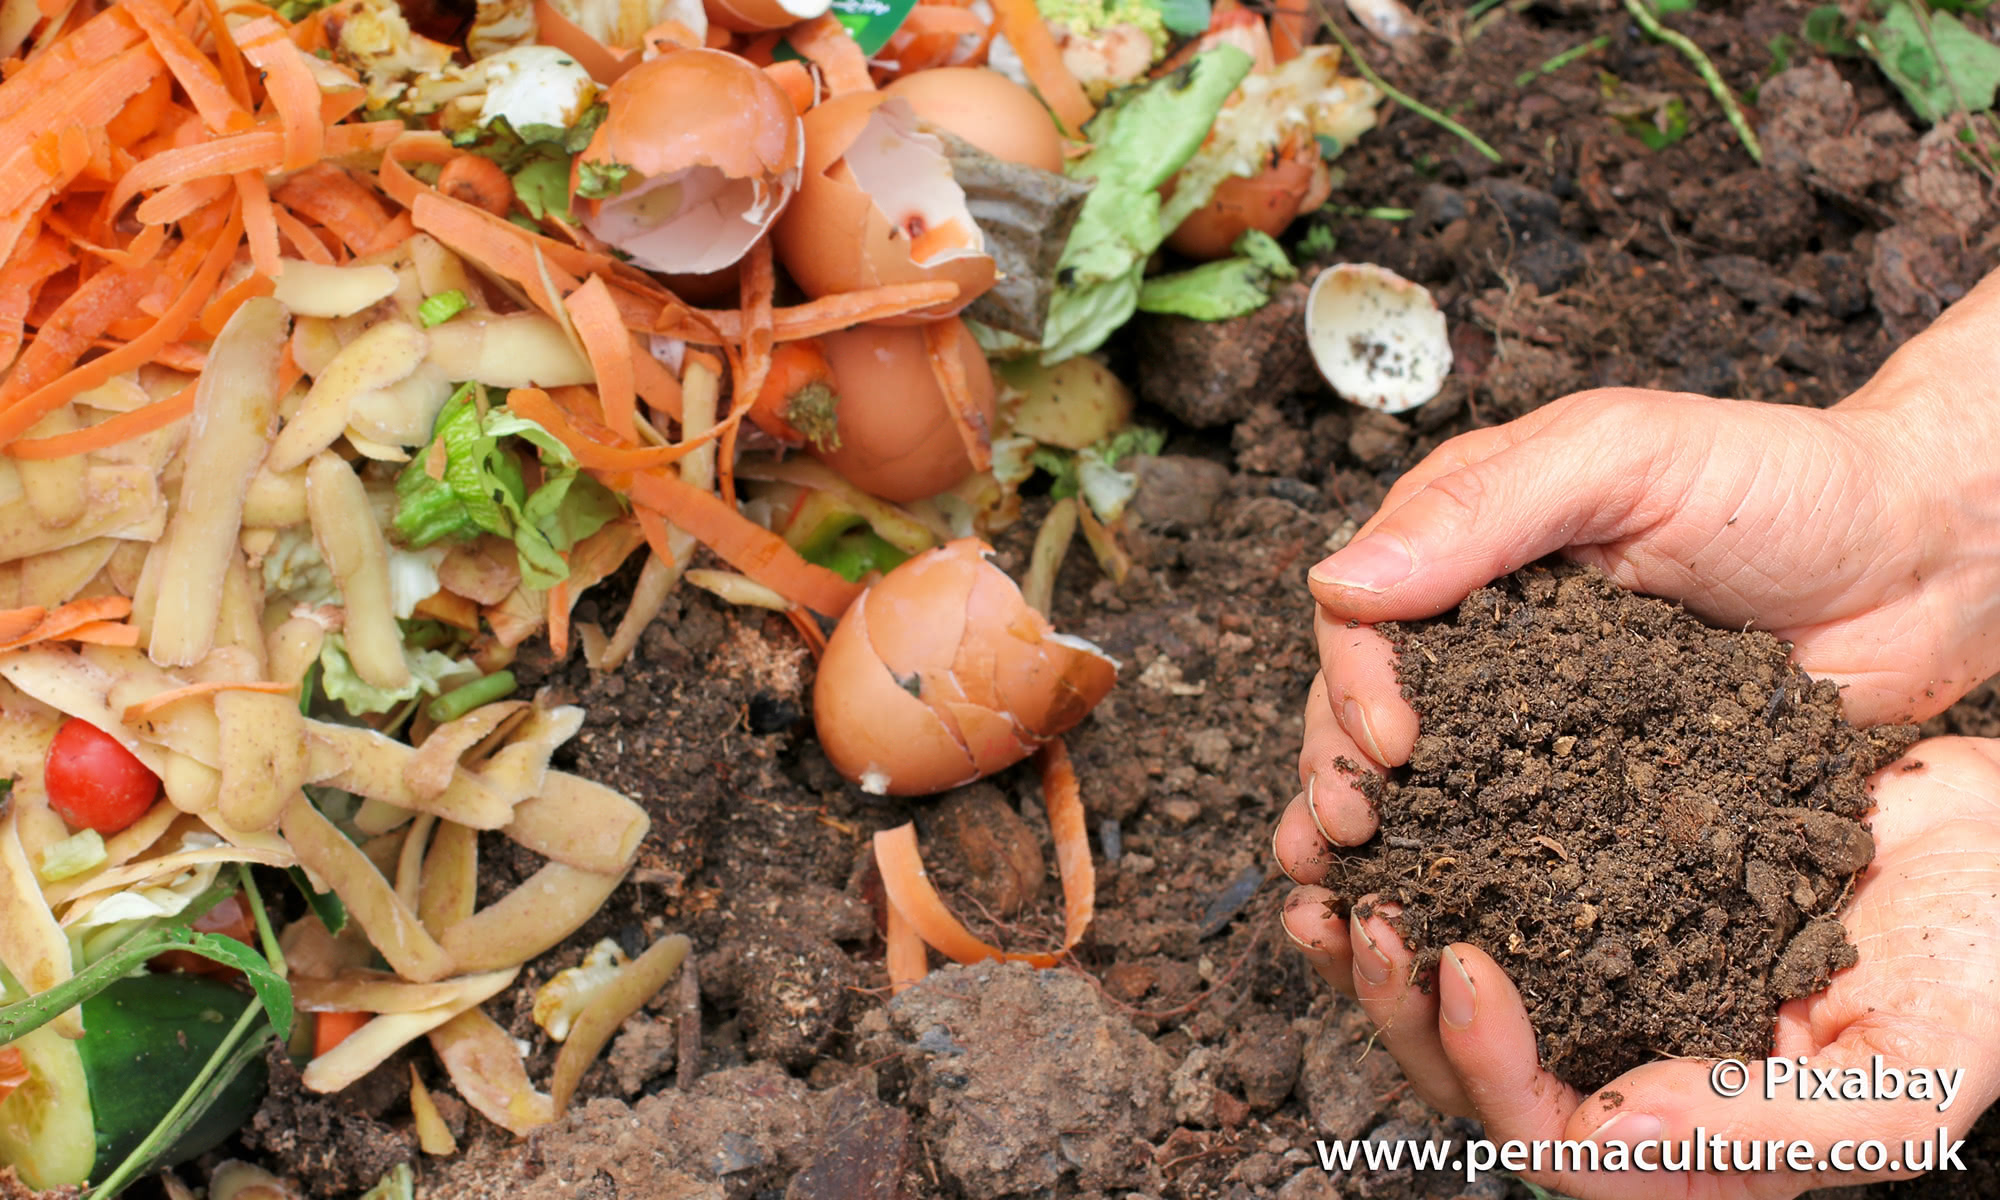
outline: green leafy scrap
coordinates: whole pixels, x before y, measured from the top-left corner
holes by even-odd
[[[1920,119],[1933,124],[1959,110],[1961,101],[1966,112],[1985,112],[1993,107],[1996,91],[2000,91],[2000,48],[1973,32],[1950,12],[1930,12],[1927,18],[1920,16],[1906,0],[1898,0],[1889,6],[1878,24],[1862,27],[1860,45],[1894,83]],[[1928,20],[1930,37],[1925,37],[1924,22]]]
[[[1827,56],[1848,57],[1861,55],[1864,51],[1860,43],[1855,39],[1853,22],[1841,8],[1833,4],[1825,4],[1812,9],[1802,21],[1801,38]]]
[[[600,199],[614,197],[622,192],[633,169],[629,164],[613,161],[600,162],[585,160],[578,163],[576,194],[585,198]]]
[[[524,585],[542,591],[569,577],[563,554],[624,511],[616,495],[581,471],[572,453],[541,426],[504,408],[486,409],[479,386],[467,383],[448,401],[434,425],[434,444],[443,444],[443,477],[433,479],[427,467],[436,451],[429,448],[419,453],[397,478],[398,505],[392,526],[404,542],[417,549],[445,538],[470,538],[486,532],[513,540]],[[525,442],[539,457],[543,481],[532,493],[528,490],[518,447],[510,438]]]
[[[586,148],[609,111],[601,101],[586,108],[571,127],[534,123],[516,128],[503,116],[453,135],[453,144],[493,160],[512,178],[516,197],[537,222],[547,216],[568,222],[573,220],[569,206],[569,185],[574,157]]]
[[[469,307],[471,302],[464,291],[455,288],[426,297],[419,305],[418,314],[420,324],[426,328],[432,328],[449,320]]]
[[[1254,312],[1270,301],[1276,281],[1296,278],[1298,273],[1278,243],[1260,230],[1249,230],[1234,244],[1235,256],[1144,281],[1137,306],[1140,311],[1214,321],[1233,319]]]
[[[1153,0],[1166,29],[1178,35],[1192,37],[1207,32],[1212,16],[1210,0]]]
[[[1043,335],[1043,360],[1052,364],[1096,348],[1136,312],[1146,263],[1171,231],[1163,221],[1159,190],[1197,151],[1226,100],[1251,69],[1251,56],[1230,45],[1206,51],[1165,76],[1121,93],[1085,129],[1093,150],[1066,165],[1069,176],[1095,182],[1057,264],[1056,284]]]

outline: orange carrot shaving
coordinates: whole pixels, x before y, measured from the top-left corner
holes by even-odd
[[[544,296],[543,273],[536,260],[536,245],[522,236],[523,232],[503,221],[493,222],[489,214],[435,193],[419,195],[411,212],[416,228],[430,234],[468,260],[480,264],[484,270],[517,285],[546,316],[558,316],[553,304]],[[548,263],[548,275],[557,288],[568,291],[578,286],[578,280],[555,263]]]
[[[40,625],[47,615],[47,610],[40,605],[23,608],[0,610],[0,645],[20,638]]]
[[[959,351],[959,322],[938,321],[924,327],[924,337],[932,374],[947,402],[946,406],[974,469],[983,471],[991,465],[991,429],[987,418],[976,403]]]
[[[0,270],[0,370],[11,364],[20,346],[26,317],[46,279],[71,265],[74,259],[59,237],[45,233],[38,236],[27,251]]]
[[[180,221],[218,202],[232,187],[232,177],[220,176],[187,181],[165,188],[144,200],[136,207],[133,214],[135,219],[146,225],[158,225]],[[261,172],[241,172],[235,178],[254,174],[261,180]]]
[[[833,14],[827,13],[792,27],[785,37],[797,53],[820,69],[831,97],[853,92],[876,90],[868,70],[866,58],[850,32]]]
[[[216,335],[244,302],[255,297],[269,295],[275,290],[274,277],[262,274],[252,274],[246,276],[219,294],[203,309],[199,322],[201,329],[211,337]],[[246,230],[248,222],[246,213]],[[252,243],[254,254],[254,237]]]
[[[278,168],[286,151],[284,133],[267,130],[255,130],[161,153],[140,162],[120,180],[110,195],[110,211],[117,212],[137,194],[181,182],[251,170],[271,171]],[[381,121],[340,125],[327,131],[325,151],[328,157],[340,157],[382,149],[404,131],[399,121]]]
[[[302,259],[324,265],[333,264],[334,258],[325,241],[301,220],[284,208],[276,208],[273,215],[277,227]]]
[[[810,613],[796,605],[785,611],[786,617],[799,633],[816,661],[823,657],[827,646],[827,636]]]
[[[273,198],[297,215],[315,222],[334,234],[353,252],[362,254],[389,219],[388,212],[372,192],[342,168],[322,163],[289,178],[273,192]]]
[[[634,514],[650,553],[664,566],[672,566],[676,560],[670,541],[670,527],[663,517],[642,505],[634,505]]]
[[[145,294],[150,281],[135,273],[122,270],[107,270],[90,277],[57,304],[45,319],[39,320],[35,338],[30,342],[5,384],[0,386],[0,423],[16,412],[22,396],[61,376],[88,350],[114,320],[128,312]],[[45,409],[21,426],[21,431],[45,415]]]
[[[827,296],[798,305],[773,309],[774,337],[781,342],[816,337],[870,322],[899,316],[947,302],[957,296],[957,285],[946,280],[907,284],[894,284]],[[693,320],[669,317],[654,330],[662,335],[702,344],[713,344],[715,337],[738,342],[743,336],[742,313],[732,310],[689,309]]]
[[[201,0],[202,12],[208,29],[216,44],[218,65],[232,95],[247,108],[252,100],[248,72],[241,49],[223,15],[220,0]]]
[[[1008,952],[984,942],[964,927],[945,905],[925,874],[913,822],[874,834],[873,849],[890,904],[908,920],[925,944],[964,965],[989,959],[1026,962],[1038,967],[1055,966],[1081,939],[1094,917],[1095,875],[1089,853],[1084,814],[1074,770],[1060,739],[1045,745],[1038,755],[1044,795],[1064,894],[1065,924],[1063,945],[1054,952]]]
[[[984,33],[988,27],[976,14],[968,9],[944,4],[919,4],[910,11],[899,31],[922,36],[942,34],[957,35],[975,35]]]
[[[604,481],[615,490],[625,491],[637,502],[656,511],[740,571],[795,603],[827,616],[838,617],[862,590],[829,569],[807,562],[780,537],[743,516],[734,506],[663,471],[631,474],[628,487],[616,474]]]
[[[885,905],[885,965],[889,978],[892,997],[929,974],[927,947],[916,926],[892,901]]]
[[[1022,66],[1030,82],[1071,137],[1080,137],[1082,129],[1094,114],[1094,107],[1062,59],[1060,51],[1033,0],[993,0],[997,26],[1020,57]]]
[[[10,1045],[0,1049],[0,1102],[2,1102],[19,1087],[29,1081],[32,1076],[25,1063],[24,1057],[18,1046]]]
[[[548,591],[547,603],[548,633],[550,647],[557,662],[561,662],[568,657],[570,639],[571,591],[567,578],[554,584]]]
[[[786,95],[801,116],[813,106],[817,98],[817,86],[810,72],[797,60],[787,60],[764,66],[764,70]]]
[[[5,453],[18,459],[39,460],[62,458],[104,449],[148,434],[192,413],[196,386],[191,383],[170,396],[82,429],[42,438],[17,441],[5,447]]]
[[[170,74],[163,72],[155,75],[143,89],[132,97],[106,127],[105,132],[112,145],[128,148],[154,133],[173,110],[173,96],[174,80]]]
[[[743,262],[739,287],[745,330],[742,346],[743,362],[731,376],[730,405],[719,449],[717,467],[721,494],[727,503],[735,504],[734,470],[736,437],[742,420],[756,400],[769,373],[771,358],[775,343],[773,306],[775,289],[773,254],[769,239],[759,239]]]
[[[508,409],[540,424],[567,447],[585,469],[614,472],[642,471],[655,469],[683,459],[694,450],[721,436],[720,425],[697,436],[666,446],[639,447],[619,444],[610,430],[594,424],[558,405],[547,392],[537,389],[513,389],[508,396]]]
[[[512,207],[514,192],[512,179],[496,162],[481,155],[466,153],[451,159],[440,173],[436,186],[440,193],[503,218],[507,216]]]
[[[362,255],[372,255],[396,249],[416,234],[414,224],[407,212],[398,213],[382,226],[360,250]]]
[[[278,115],[285,138],[285,152],[279,168],[286,171],[298,171],[319,162],[324,150],[326,130],[322,122],[319,85],[298,47],[289,38],[283,25],[269,17],[259,17],[240,26],[235,32],[248,60],[264,72],[263,85]]]
[[[131,602],[124,597],[106,596],[73,601],[46,612],[28,629],[0,642],[0,651],[17,649],[39,642],[64,638],[83,626],[123,618],[131,612]],[[17,621],[0,621],[0,626],[13,626]],[[35,610],[11,610],[15,613]]]
[[[246,691],[256,693],[290,695],[297,689],[292,683],[265,681],[207,680],[165,690],[126,706],[120,717],[127,724],[136,723],[167,707],[185,700],[227,691]]]
[[[250,128],[254,121],[249,111],[232,93],[216,63],[187,34],[159,0],[126,0],[123,9],[145,33],[154,49],[205,124],[216,133],[236,133]]]
[[[194,322],[234,254],[241,228],[241,212],[232,211],[222,230],[209,247],[196,274],[151,330],[122,347],[37,388],[34,392],[13,402],[0,416],[0,447],[18,438],[43,417],[83,391],[100,385],[122,372],[135,369],[152,360],[157,351],[176,339]],[[37,337],[37,349],[46,335],[45,330]]]
[[[601,276],[593,275],[565,299],[564,305],[591,364],[607,423],[614,435],[631,444],[639,441],[636,422],[637,400],[631,336],[623,326],[617,308]]]
[[[65,640],[81,643],[122,647],[137,647],[140,639],[140,630],[135,626],[123,622],[93,621],[76,627],[64,635]]]
[[[335,1048],[372,1019],[372,1014],[362,1012],[340,1011],[327,1011],[314,1014],[314,1057],[324,1055]]]
[[[275,280],[282,269],[278,227],[275,218],[271,196],[264,176],[257,172],[242,172],[233,177],[243,210],[245,232],[253,266],[258,275]]]

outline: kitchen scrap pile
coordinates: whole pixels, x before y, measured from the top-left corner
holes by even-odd
[[[537,993],[534,1017],[562,1048],[544,1086],[481,1005],[593,915],[629,871],[649,825],[633,799],[549,765],[584,714],[545,695],[517,698],[510,662],[531,636],[615,671],[680,582],[786,615],[822,661],[815,713],[828,759],[868,791],[929,794],[1039,755],[1067,904],[1063,948],[1007,955],[1048,966],[1084,934],[1095,893],[1077,783],[1059,739],[1113,686],[1116,664],[1045,620],[1055,569],[1078,531],[1107,574],[1123,576],[1119,518],[1135,484],[1119,460],[1159,443],[1093,350],[1141,309],[1216,319],[1254,310],[1293,269],[1273,237],[1329,196],[1334,155],[1373,125],[1379,94],[1312,41],[1304,10],[1265,17],[1234,3],[928,2],[851,16],[819,0],[494,0],[457,12],[378,1],[5,0],[0,25],[0,775],[13,781],[0,828],[0,1159],[34,1187],[91,1182],[102,1196],[222,1141],[257,1100],[266,1044],[286,1040],[310,1089],[338,1091],[423,1037],[468,1105],[517,1135],[556,1118],[612,1032],[670,979],[689,947],[674,934],[632,959],[610,942]],[[879,835],[891,980],[921,977],[929,948],[963,962],[1002,954],[960,926],[925,879],[912,825]],[[1019,518],[1018,489],[1039,473],[1057,498],[1021,588],[988,561],[980,539]],[[546,863],[509,895],[477,908],[481,833],[505,836]],[[612,629],[571,619],[582,594],[640,558],[629,607]],[[427,1151],[452,1139],[416,1080],[409,1098]],[[1163,245],[1197,266],[1148,278]]]

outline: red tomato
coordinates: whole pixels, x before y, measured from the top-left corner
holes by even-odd
[[[128,827],[145,814],[159,796],[160,779],[112,737],[88,722],[73,718],[63,724],[53,740],[45,764],[45,783],[51,808],[73,828],[88,828],[109,836]]]

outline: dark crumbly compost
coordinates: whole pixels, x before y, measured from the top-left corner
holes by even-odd
[[[1528,1004],[1545,1066],[1572,1084],[1591,1089],[1658,1055],[1710,1057],[1765,1054],[1779,1003],[1812,992],[1857,958],[1836,916],[1854,875],[1872,859],[1866,778],[1915,739],[1913,727],[1858,730],[1841,719],[1836,685],[1811,679],[1787,661],[1787,646],[1768,634],[1710,629],[1673,604],[1624,592],[1595,571],[1567,565],[1530,567],[1470,596],[1453,615],[1381,627],[1398,650],[1402,684],[1423,728],[1408,767],[1362,782],[1382,815],[1377,838],[1334,862],[1328,885],[1347,898],[1377,894],[1404,907],[1395,924],[1428,975],[1448,943],[1478,944],[1510,973]]]

